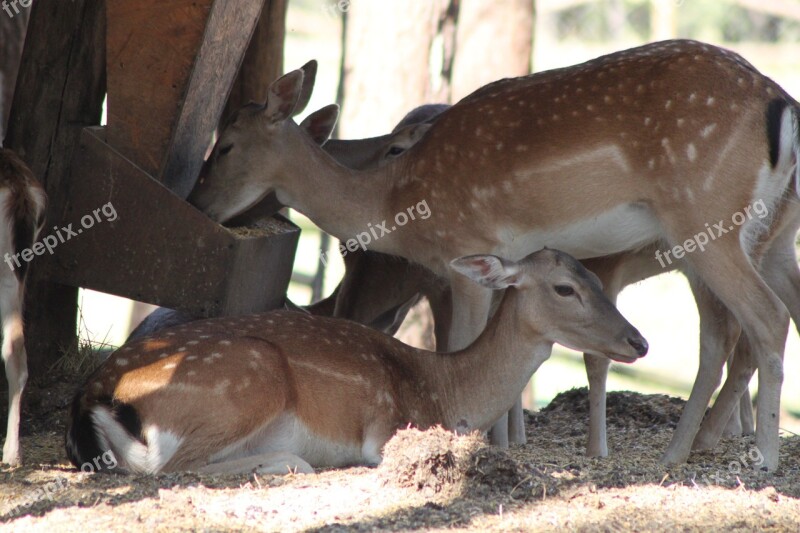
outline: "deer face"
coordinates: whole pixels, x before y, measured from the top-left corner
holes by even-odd
[[[556,250],[544,249],[530,255],[518,262],[509,261],[493,256],[470,256],[452,261],[453,267],[488,288],[501,289],[512,287],[513,293],[505,295],[516,299],[517,325],[524,337],[541,337],[579,351],[603,355],[622,362],[631,362],[647,353],[648,342],[619,312],[603,293],[599,279],[568,254]]]

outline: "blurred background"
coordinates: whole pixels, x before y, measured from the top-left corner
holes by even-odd
[[[502,0],[289,0],[286,27],[285,70],[297,68],[312,58],[321,64],[309,112],[336,101],[343,105],[337,135],[342,138],[356,138],[387,133],[411,108],[424,103],[453,103],[481,85],[494,80],[574,64],[603,54],[652,41],[677,37],[698,39],[735,50],[794,95],[800,98],[800,0]],[[681,274],[668,273],[627,288],[619,298],[619,308],[650,340],[650,355],[633,365],[613,364],[608,390],[629,390],[687,397],[697,369],[698,349],[698,317],[691,293]],[[323,239],[318,229],[302,216],[292,212],[291,217],[303,229],[289,296],[296,304],[306,304],[330,293],[341,277],[343,269],[335,239]],[[97,345],[120,345],[147,308],[109,295],[82,290],[81,339]],[[545,405],[556,393],[587,383],[580,354],[557,348],[552,358],[539,369],[526,395],[527,408]],[[791,416],[782,417],[782,428],[799,432],[800,392],[791,380],[800,374],[800,341],[793,326],[787,346],[783,406]],[[411,314],[398,335],[406,342],[430,347],[430,324],[423,307]],[[328,252],[328,267],[322,271],[319,259],[322,252]]]

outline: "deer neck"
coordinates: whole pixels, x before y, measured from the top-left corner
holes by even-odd
[[[388,180],[378,171],[354,171],[342,166],[304,135],[298,135],[305,148],[297,154],[284,158],[287,164],[286,169],[274,188],[280,202],[295,209],[308,217],[323,230],[343,241],[353,238],[359,233],[367,231],[370,224],[380,223],[387,218],[386,208],[389,191]]]
[[[435,357],[428,356],[429,372],[437,377],[431,396],[426,401],[438,401],[440,415],[445,419],[440,421],[446,428],[461,430],[488,429],[497,419],[510,408],[539,365],[550,356],[553,344],[540,334],[523,336],[518,328],[519,322],[516,315],[520,312],[518,305],[519,293],[511,289],[506,291],[503,301],[484,331],[474,343],[465,349],[449,354],[439,354]]]

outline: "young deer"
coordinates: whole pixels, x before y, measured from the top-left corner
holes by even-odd
[[[2,463],[13,465],[21,464],[21,453],[19,439],[20,411],[22,394],[28,377],[23,322],[23,308],[24,284],[28,265],[23,250],[29,253],[43,225],[46,206],[46,194],[25,163],[10,150],[0,148],[0,217],[4,222],[0,227],[0,252],[7,266],[0,267],[0,319],[2,323],[2,353],[9,390],[8,397],[9,402],[6,437],[3,449]]]
[[[380,463],[382,447],[397,429],[412,425],[423,428],[439,424],[448,429],[461,431],[486,430],[513,402],[538,366],[549,357],[554,342],[630,363],[647,352],[647,343],[604,296],[597,279],[578,262],[560,251],[544,249],[516,262],[488,255],[463,257],[452,262],[454,270],[489,289],[507,289],[500,307],[481,336],[471,346],[458,352],[445,354],[414,349],[386,335],[352,322],[283,311],[233,318],[216,318],[183,325],[119,348],[95,373],[74,398],[66,439],[67,454],[77,467],[111,450],[122,469],[144,473],[180,470],[211,472],[286,472],[287,468],[333,467]]]
[[[425,199],[433,216],[390,232],[373,243],[372,250],[403,256],[449,278],[454,310],[449,349],[465,347],[485,325],[492,294],[448,273],[447,265],[452,258],[475,253],[492,253],[517,259],[544,245],[562,249],[580,259],[616,254],[652,246],[684,260],[688,272],[739,322],[752,350],[759,381],[756,442],[770,471],[778,466],[780,392],[783,378],[782,361],[790,314],[758,269],[772,241],[797,229],[796,225],[776,231],[772,217],[727,225],[747,208],[760,201],[773,217],[783,198],[796,202],[800,186],[798,103],[738,55],[694,41],[666,41],[619,52],[572,67],[497,82],[481,89],[444,112],[424,137],[403,156],[375,171],[355,172],[337,165],[289,118],[302,86],[303,71],[293,71],[272,84],[265,107],[248,111],[220,136],[208,173],[194,194],[194,203],[216,220],[225,221],[268,194],[301,211],[332,235],[345,240]],[[696,384],[696,393],[686,409],[682,444],[664,455],[667,463],[685,460],[715,383]],[[306,119],[317,136],[330,131],[338,110],[331,105]],[[721,372],[724,357],[708,363],[712,373]],[[709,231],[714,238],[698,249],[698,238]]]

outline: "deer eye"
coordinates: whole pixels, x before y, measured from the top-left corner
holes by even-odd
[[[225,155],[229,153],[232,149],[233,148],[233,144],[231,144],[220,148],[219,153],[219,155]]]
[[[405,151],[403,147],[395,145],[390,147],[387,153],[392,156],[396,156],[401,154]]]
[[[554,288],[556,292],[559,296],[566,297],[572,296],[576,293],[573,288],[567,285],[556,285]]]

